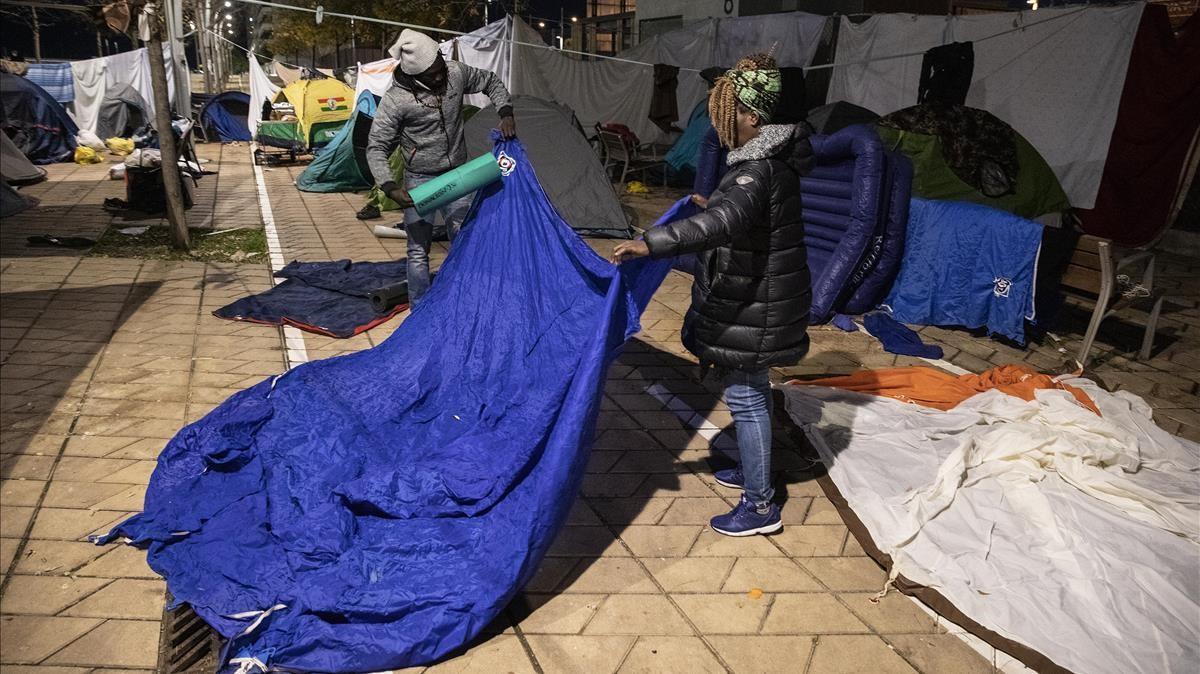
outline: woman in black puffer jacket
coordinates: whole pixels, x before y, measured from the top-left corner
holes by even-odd
[[[808,351],[807,329],[811,295],[810,277],[803,237],[799,177],[810,170],[812,159],[807,131],[801,126],[767,124],[780,94],[780,74],[772,58],[760,55],[744,59],[722,77],[709,97],[710,116],[723,144],[731,148],[727,161],[730,167],[701,214],[647,231],[644,240],[623,243],[614,250],[614,262],[646,255],[663,258],[698,252],[699,263],[693,288],[693,301],[685,321],[683,344],[700,359],[702,366],[715,366],[723,375],[726,401],[735,420],[741,460],[738,468],[716,472],[720,484],[743,489],[743,499],[731,513],[713,518],[712,529],[735,537],[776,531],[783,526],[771,483],[771,398],[768,367],[795,363]]]

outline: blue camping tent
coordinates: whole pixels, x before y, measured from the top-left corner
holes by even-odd
[[[248,126],[248,121],[250,98],[248,94],[238,91],[226,91],[210,98],[201,109],[199,117],[208,139],[223,142],[248,141],[252,139]]]
[[[375,184],[365,158],[365,150],[378,99],[369,91],[363,91],[356,101],[353,115],[329,143],[319,150],[316,157],[298,178],[296,184],[301,191],[312,192],[340,192],[370,189]]]
[[[577,498],[587,465],[608,365],[639,326],[639,316],[670,269],[671,261],[642,259],[615,267],[597,254],[556,212],[536,178],[519,141],[498,138],[494,152],[511,160],[508,175],[479,193],[456,243],[424,301],[387,340],[373,349],[304,364],[237,393],[196,423],[183,428],[162,452],[147,492],[144,510],[100,540],[124,537],[149,550],[149,565],[164,576],[175,601],[186,603],[228,638],[224,671],[370,672],[426,664],[450,654],[480,634],[530,580]]]
[[[25,156],[35,164],[45,164],[71,160],[76,146],[77,126],[60,104],[42,88],[25,78],[8,73],[0,73],[0,129],[9,136]]]

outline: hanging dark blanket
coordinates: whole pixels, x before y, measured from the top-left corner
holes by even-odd
[[[918,104],[932,102],[965,105],[973,74],[974,59],[973,42],[956,42],[930,49],[924,55],[918,93]]]
[[[407,308],[407,295],[399,293],[396,286],[406,282],[406,261],[402,259],[394,262],[353,262],[346,260],[327,262],[292,262],[274,274],[286,280],[266,292],[240,299],[213,312],[219,318],[248,321],[274,325],[291,325],[303,330],[332,337],[348,338],[383,323]],[[387,290],[376,311],[372,296],[382,290]]]
[[[648,118],[657,126],[665,132],[671,131],[673,126],[679,119],[677,96],[679,67],[661,64],[654,64],[654,85]]]

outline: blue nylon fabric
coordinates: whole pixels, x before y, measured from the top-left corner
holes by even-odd
[[[218,140],[224,142],[251,141],[252,137],[248,127],[246,114],[236,114],[222,104],[226,101],[236,102],[248,107],[250,101],[250,96],[242,92],[230,91],[218,94],[207,101],[199,114],[202,123],[215,132]]]
[[[900,323],[975,328],[986,327],[990,333],[1003,335],[1021,344],[1025,343],[1024,325],[1026,318],[1034,317],[1034,284],[1043,226],[1014,214],[980,205],[913,198],[910,205],[905,247],[899,273],[884,304],[891,309],[893,317]]]
[[[389,262],[352,262],[348,260],[325,262],[291,262],[273,276],[286,279],[265,292],[241,298],[212,312],[216,317],[231,320],[244,320],[275,325],[290,324],[306,330],[341,338],[348,338],[381,321],[384,317],[376,312],[369,298],[370,292],[407,280],[406,259]]]
[[[707,130],[712,127],[709,117],[707,106],[707,98],[694,107],[684,131],[664,157],[665,161],[676,171],[695,170],[697,165],[697,155],[699,151],[701,142]]]
[[[122,523],[100,542],[124,535],[149,551],[149,564],[166,578],[171,593],[229,637],[249,628],[255,617],[228,617],[285,604],[231,644],[227,656],[260,659],[268,668],[316,672],[377,671],[430,663],[472,640],[532,576],[576,497],[587,463],[607,366],[638,327],[639,316],[672,264],[643,259],[615,268],[596,254],[556,213],[537,182],[520,143],[497,138],[496,148],[516,160],[516,170],[480,194],[437,280],[421,304],[390,338],[371,350],[309,363],[234,395],[207,416],[182,430],[164,449],[147,492],[144,512]]]

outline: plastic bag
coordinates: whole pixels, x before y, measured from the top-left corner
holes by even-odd
[[[114,137],[107,139],[105,144],[111,153],[120,156],[130,155],[135,149],[135,145],[132,139]]]
[[[96,151],[86,146],[80,145],[75,148],[74,159],[75,163],[83,165],[90,164],[100,163],[105,160],[98,155]]]
[[[125,163],[119,163],[110,167],[109,174],[110,180],[124,180],[126,169],[127,167]]]
[[[99,152],[105,151],[106,147],[104,142],[94,133],[85,129],[81,129],[77,135],[76,140],[78,145],[85,146]]]

